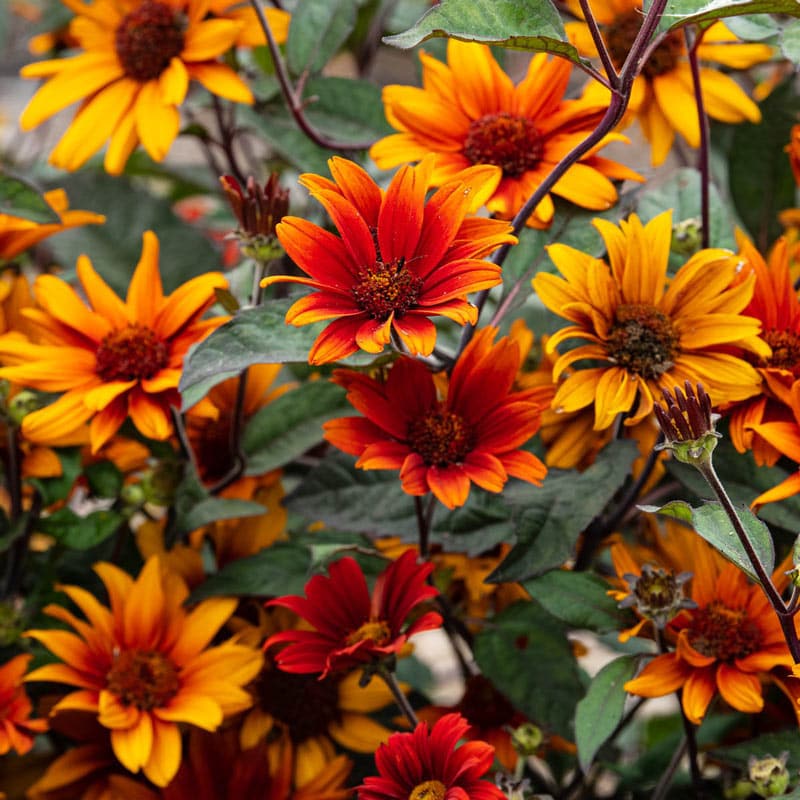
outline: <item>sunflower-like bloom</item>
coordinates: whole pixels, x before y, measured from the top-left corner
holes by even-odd
[[[49,275],[38,276],[33,288],[41,309],[27,309],[23,313],[40,330],[37,344],[9,336],[0,340],[0,359],[11,365],[0,370],[0,376],[20,385],[48,392],[66,392],[52,404],[24,417],[22,434],[31,441],[49,443],[75,431],[91,418],[90,435],[93,453],[115,434],[128,415],[143,436],[164,441],[174,430],[169,408],[181,405],[177,388],[186,350],[223,322],[224,318],[200,319],[215,301],[214,289],[227,287],[227,280],[217,272],[193,278],[165,298],[158,266],[159,244],[153,232],[144,233],[142,255],[129,285],[126,301],[119,299],[98,274],[86,256],[78,257],[77,274],[89,303],[88,307],[74,289],[60,279]]]
[[[229,641],[214,647],[207,646],[237,606],[236,599],[216,598],[203,602],[190,612],[183,606],[189,591],[180,577],[163,571],[157,558],[150,558],[135,581],[119,568],[104,562],[94,568],[107,589],[111,606],[107,608],[84,589],[73,585],[60,588],[85,615],[85,622],[58,604],[46,606],[45,613],[71,627],[76,633],[62,630],[32,630],[27,635],[39,641],[65,663],[50,664],[33,671],[26,680],[52,681],[78,687],[55,706],[53,713],[69,709],[93,712],[101,725],[111,730],[111,744],[116,757],[130,772],[142,771],[155,785],[166,786],[174,776],[181,762],[180,722],[214,731],[226,716],[249,708],[252,699],[242,687],[257,675],[264,660],[259,650]]]
[[[651,159],[654,166],[661,164],[671,149],[676,132],[680,133],[691,147],[698,147],[700,142],[700,126],[694,98],[691,70],[683,32],[679,30],[671,33],[657,46],[634,81],[629,105],[630,117],[638,119],[643,133],[652,146]],[[709,117],[726,123],[761,122],[761,112],[736,81],[716,69],[700,66],[700,78],[705,110]],[[593,0],[591,6],[615,66],[620,69],[630,49],[643,19],[642,0]],[[774,49],[764,44],[742,42],[720,21],[704,31],[697,53],[700,60],[714,62],[733,69],[745,69],[774,57]],[[567,35],[582,55],[597,56],[588,27],[583,21],[565,24]],[[583,96],[599,103],[608,101],[608,92],[600,83],[592,82]],[[567,0],[567,5],[575,16],[583,18],[578,0]]]
[[[429,153],[436,153],[436,166],[431,180],[439,186],[473,165],[485,165],[491,168],[493,191],[485,206],[500,218],[511,219],[562,158],[595,129],[607,104],[564,99],[572,69],[570,62],[542,54],[532,57],[526,77],[516,86],[496,62],[487,46],[449,39],[446,65],[422,52],[423,88],[395,85],[384,87],[383,98],[387,120],[398,132],[374,143],[369,153],[378,166],[384,169],[424,158]],[[553,187],[552,193],[586,209],[603,210],[615,205],[618,193],[610,179],[642,180],[638,174],[616,162],[595,154],[611,141],[628,141],[619,134],[610,134],[566,172]],[[553,199],[547,194],[528,221],[528,226],[548,228],[554,213]]]
[[[761,378],[754,368],[735,353],[744,350],[766,358],[770,349],[759,336],[760,320],[741,314],[753,295],[754,275],[736,283],[739,260],[729,250],[705,249],[698,252],[667,282],[667,267],[671,235],[671,212],[665,212],[643,226],[635,214],[618,226],[598,218],[593,222],[605,241],[610,264],[562,244],[551,245],[547,250],[563,277],[539,273],[532,283],[542,302],[556,314],[574,323],[552,335],[547,344],[550,351],[571,338],[589,342],[567,351],[555,363],[552,374],[556,379],[572,366],[574,370],[560,384],[552,404],[554,409],[573,412],[594,404],[595,431],[610,427],[617,414],[627,414],[626,425],[634,425],[652,413],[654,399],[689,380],[693,384],[702,383],[715,404],[746,399],[760,391]],[[593,360],[598,366],[575,369],[583,360]]]
[[[438,594],[438,590],[425,583],[433,568],[433,564],[418,564],[415,553],[409,551],[390,564],[378,577],[371,595],[363,571],[354,559],[346,556],[329,566],[329,576],[314,575],[305,586],[306,597],[286,596],[272,600],[269,604],[288,608],[313,626],[315,630],[298,630],[282,631],[270,637],[265,644],[266,649],[282,642],[289,645],[273,654],[273,660],[280,669],[294,673],[320,673],[320,680],[332,673],[395,656],[405,645],[409,637],[415,633],[440,627],[442,619],[438,613],[426,612],[406,626],[406,620],[413,610]]]
[[[62,0],[77,16],[70,25],[70,32],[83,52],[69,58],[46,60],[28,65],[21,70],[22,77],[47,79],[22,112],[19,124],[28,131],[79,100],[81,105],[69,127],[49,157],[52,165],[74,171],[108,142],[104,164],[110,174],[121,174],[129,157],[139,143],[156,162],[164,159],[180,129],[179,106],[184,102],[191,79],[197,81],[216,96],[248,104],[254,101],[249,87],[220,58],[238,39],[244,23],[224,18],[206,18],[208,3],[202,0]]]
[[[458,714],[448,714],[436,722],[431,729],[426,722],[420,722],[412,733],[394,733],[387,743],[378,749],[375,758],[379,775],[367,777],[358,789],[358,800],[420,800],[452,798],[469,798],[473,800],[501,800],[505,795],[495,784],[482,778],[491,767],[494,757],[494,748],[485,742],[469,741],[457,748],[457,743],[468,731],[469,723]]]
[[[105,222],[105,216],[88,211],[70,210],[68,197],[63,189],[54,189],[43,194],[43,199],[59,217],[59,223],[39,223],[12,215],[0,213],[0,259],[9,260],[46,238],[50,236],[75,227],[88,224],[101,224]]]
[[[501,283],[501,269],[481,259],[499,246],[517,242],[506,222],[467,216],[474,192],[480,193],[487,177],[484,170],[475,170],[463,181],[451,181],[426,201],[433,165],[432,159],[426,159],[416,168],[405,167],[398,171],[385,193],[357,164],[338,157],[328,161],[334,181],[307,173],[299,180],[324,207],[342,236],[338,237],[299,217],[285,217],[277,227],[278,238],[288,254],[309,277],[275,276],[263,280],[263,286],[278,282],[298,282],[316,290],[294,303],[286,316],[286,322],[298,326],[322,320],[334,319],[317,338],[309,355],[309,363],[320,364],[341,359],[360,349],[379,354],[395,333],[411,354],[431,354],[437,333],[430,316],[443,315],[462,325],[477,322],[477,309],[466,300],[468,294]]]
[[[489,326],[476,333],[454,367],[445,399],[440,398],[434,376],[418,361],[403,357],[394,364],[384,383],[364,374],[342,369],[334,373],[334,380],[347,389],[348,400],[364,417],[344,417],[324,423],[325,438],[342,451],[358,456],[357,466],[366,469],[399,469],[403,490],[418,497],[430,491],[450,509],[465,504],[472,482],[489,492],[501,492],[510,475],[538,485],[546,474],[546,468],[533,454],[519,449],[538,431],[542,407],[537,390],[512,391],[520,360],[517,344],[505,337],[493,345],[497,330]]]
[[[236,41],[237,45],[245,47],[263,46],[267,44],[266,37],[262,29],[256,12],[247,0],[207,0],[208,10],[213,16],[231,20],[241,25]],[[280,9],[269,6],[262,8],[276,43],[281,44],[287,40],[291,17],[289,13]]]
[[[7,754],[12,749],[20,755],[27,753],[32,747],[37,734],[46,731],[48,727],[47,720],[31,718],[32,705],[23,685],[23,678],[31,658],[29,654],[21,654],[11,659],[0,667],[0,756]]]

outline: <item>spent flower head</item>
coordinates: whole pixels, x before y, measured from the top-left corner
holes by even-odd
[[[664,404],[654,404],[654,411],[660,427],[665,437],[665,441],[658,449],[670,449],[679,461],[699,467],[710,461],[711,455],[721,435],[715,431],[714,424],[720,415],[712,413],[711,401],[702,384],[698,383],[696,390],[688,379],[684,384],[685,395],[677,385],[671,393],[662,389]]]
[[[660,630],[683,609],[696,608],[696,603],[683,595],[683,586],[693,577],[691,572],[683,572],[677,575],[671,571],[645,564],[641,570],[641,575],[625,574],[623,577],[632,591],[618,604],[620,608],[634,608],[643,617],[651,621]]]

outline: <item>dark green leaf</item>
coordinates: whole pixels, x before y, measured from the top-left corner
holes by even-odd
[[[444,514],[434,528],[432,541],[441,545],[446,552],[464,552],[471,556],[480,554],[500,543],[513,539],[512,510],[502,496],[472,487],[467,502],[461,507]]]
[[[570,644],[565,634],[566,628],[538,604],[533,601],[517,603],[498,614],[491,627],[476,636],[474,654],[481,671],[522,711],[535,723],[570,740],[575,736],[572,729],[576,704],[584,692]]]
[[[753,755],[757,758],[762,758],[768,755],[776,756],[785,751],[789,753],[788,766],[795,774],[797,765],[800,765],[800,737],[796,728],[780,732],[767,733],[741,743],[725,747],[717,748],[712,751],[714,758],[731,765],[746,769],[749,757]]]
[[[62,545],[70,549],[87,550],[101,543],[111,536],[125,522],[125,518],[115,512],[103,510],[93,512],[85,516],[80,516],[68,508],[61,508],[48,516],[40,519],[37,524],[37,529],[52,536]]]
[[[592,466],[583,473],[551,471],[541,487],[531,487],[514,499],[517,543],[496,571],[487,579],[491,582],[518,581],[540,575],[563,564],[572,554],[576,541],[583,530],[605,507],[627,478],[636,453],[635,442],[618,440],[606,447]]]
[[[549,612],[573,628],[589,629],[598,633],[604,633],[620,630],[633,623],[629,614],[618,608],[616,601],[608,595],[609,584],[590,573],[558,570],[553,570],[537,578],[524,582],[523,586],[533,598],[539,602]]]
[[[527,50],[552,52],[577,63],[583,61],[575,47],[567,41],[561,18],[550,0],[442,0],[438,5],[432,8],[409,30],[384,38],[385,43],[404,49],[411,48],[432,37],[450,37],[465,41],[475,41],[490,44],[500,44],[506,47]]]
[[[622,656],[606,665],[595,675],[584,698],[579,701],[576,708],[575,725],[575,732],[579,763],[583,771],[587,771],[599,750],[611,735],[622,718],[627,694],[623,688],[624,683],[634,677],[639,659],[634,656]]]
[[[37,223],[56,223],[61,222],[59,216],[47,203],[39,190],[27,181],[0,171],[0,213],[22,218]]]
[[[92,494],[98,497],[109,498],[117,498],[123,485],[124,477],[121,471],[110,461],[101,461],[89,464],[84,469],[84,473],[87,479]]]
[[[197,478],[198,477],[188,470],[176,492],[174,501],[175,513],[174,531],[180,534],[185,534],[218,520],[257,516],[265,513],[264,507],[259,503],[231,498],[223,498],[210,495]]]
[[[280,397],[257,412],[249,421],[243,435],[242,444],[247,457],[247,474],[261,474],[286,464],[322,440],[322,424],[335,417],[353,415],[352,406],[346,401],[344,389],[335,384],[322,380],[304,384]]]
[[[800,8],[795,0],[740,0],[736,2],[724,0],[670,0],[665,7],[662,26],[673,29],[690,24],[710,23],[721,18],[764,13],[786,14],[790,16],[800,16]]]
[[[190,600],[197,601],[213,596],[226,595],[240,597],[264,597],[291,594],[302,594],[310,573],[311,561],[311,553],[308,548],[290,542],[278,542],[250,557],[239,559],[228,564],[217,573],[207,578],[193,593]]]
[[[305,0],[297,6],[292,16],[286,48],[287,62],[291,71],[296,75],[306,72],[315,73],[320,71],[341,46],[353,29],[356,19],[356,0]]]
[[[42,498],[43,507],[47,507],[68,497],[72,490],[74,483],[81,471],[81,457],[79,448],[61,448],[57,452],[61,464],[62,475],[51,478],[35,478],[29,479],[29,483],[36,487]]]

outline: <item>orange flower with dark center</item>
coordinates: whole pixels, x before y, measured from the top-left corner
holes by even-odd
[[[21,756],[31,750],[36,736],[48,729],[47,720],[31,718],[32,705],[23,685],[23,677],[32,657],[26,653],[13,657],[0,667],[0,756],[6,755],[12,749]]]
[[[322,320],[334,320],[320,333],[309,354],[309,363],[319,364],[342,359],[360,349],[379,354],[396,334],[410,354],[430,355],[436,341],[436,329],[429,317],[444,316],[462,325],[477,322],[477,309],[467,301],[467,294],[500,284],[500,268],[481,259],[501,245],[517,242],[506,222],[467,216],[474,192],[480,192],[487,179],[482,171],[474,171],[462,181],[453,181],[426,199],[433,163],[429,158],[415,168],[406,167],[398,171],[385,193],[358,164],[335,157],[329,163],[334,182],[308,173],[299,180],[329,213],[341,236],[337,237],[304,219],[286,216],[277,227],[278,238],[288,254],[309,277],[271,276],[261,283],[265,286],[280,282],[297,282],[315,290],[294,303],[286,315],[286,322],[298,326]]]

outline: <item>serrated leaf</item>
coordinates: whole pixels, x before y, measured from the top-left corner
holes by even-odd
[[[39,224],[60,222],[59,216],[47,203],[39,190],[33,184],[23,179],[0,171],[0,213],[22,218]]]
[[[215,574],[207,578],[192,594],[190,599],[195,602],[212,596],[265,597],[289,594],[302,594],[310,573],[311,561],[311,553],[308,548],[289,542],[278,542],[251,556],[233,561]]]
[[[561,565],[571,556],[578,537],[595,516],[599,514],[626,480],[636,453],[636,444],[630,441],[618,440],[608,445],[591,467],[582,473],[571,471],[550,473],[541,487],[531,487],[514,499],[516,544],[498,568],[487,580],[491,582],[520,581],[543,574]]]
[[[588,573],[559,570],[554,570],[536,578],[522,583],[527,592],[549,612],[572,628],[586,629],[601,633],[621,630],[633,622],[629,614],[618,608],[617,602],[608,595],[609,584],[598,577]]]
[[[315,73],[320,71],[346,40],[355,25],[357,3],[353,0],[305,0],[293,11],[286,48],[287,63],[294,76],[306,72]]]
[[[722,0],[669,0],[666,6],[663,17],[663,27],[671,30],[691,24],[710,23],[721,18],[755,14],[784,14],[796,17],[800,16],[800,5],[794,0],[741,0],[737,2]]]
[[[104,541],[116,532],[120,526],[125,523],[125,518],[116,512],[103,510],[93,512],[85,516],[81,516],[68,508],[61,508],[48,516],[40,519],[37,524],[37,529],[52,536],[62,545],[70,549],[81,550],[88,550]]]
[[[583,689],[565,627],[535,601],[527,602],[522,601],[509,607],[495,617],[491,627],[480,633],[475,640],[474,655],[482,673],[488,678],[522,711],[535,723],[570,740],[574,738],[573,723],[576,703],[583,694]]]
[[[515,49],[550,52],[577,63],[584,62],[575,47],[567,41],[561,18],[550,0],[442,0],[438,5],[432,8],[409,30],[384,38],[384,42],[402,49],[411,48],[432,37],[449,37],[465,41],[474,41],[489,44],[496,44]]]
[[[577,703],[575,721],[575,733],[579,764],[585,773],[591,765],[595,756],[611,735],[622,718],[627,694],[623,688],[625,682],[633,678],[637,668],[638,660],[636,656],[622,656],[607,664],[594,676],[585,696]]]
[[[321,380],[301,385],[278,398],[260,410],[249,420],[242,438],[242,445],[247,457],[247,475],[261,474],[286,464],[322,440],[322,424],[332,418],[352,414],[353,410],[346,399],[343,387]]]

